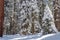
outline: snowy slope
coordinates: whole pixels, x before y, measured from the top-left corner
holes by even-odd
[[[54,35],[43,38],[42,40],[60,40],[60,33],[56,33],[58,34],[54,34]]]
[[[39,34],[32,35],[22,36],[18,35],[20,34],[12,35],[5,35],[1,38],[0,39],[1,40],[59,40],[60,38],[60,33],[52,34],[45,35],[41,37],[41,36],[40,32]]]

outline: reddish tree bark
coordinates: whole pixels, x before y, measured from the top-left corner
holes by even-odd
[[[3,33],[3,27],[4,15],[4,0],[0,0],[0,37],[2,37]]]

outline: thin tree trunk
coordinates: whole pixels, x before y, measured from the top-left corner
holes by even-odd
[[[3,33],[3,26],[4,14],[4,0],[0,0],[0,37],[2,37]]]

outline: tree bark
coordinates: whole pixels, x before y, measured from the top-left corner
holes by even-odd
[[[0,0],[0,37],[2,37],[3,33],[3,27],[4,15],[4,0]]]

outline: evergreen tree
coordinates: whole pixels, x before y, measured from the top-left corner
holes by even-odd
[[[39,33],[45,34],[57,32],[56,27],[55,29],[54,21],[52,13],[52,10],[49,8],[51,8],[49,3],[46,3],[50,1],[45,0],[5,0],[5,8],[4,13],[5,11],[5,16],[4,25],[6,29],[6,34],[17,34],[15,33],[19,34],[17,33],[26,35],[30,34],[34,34]],[[45,1],[46,1],[46,2],[45,3]],[[47,6],[47,4],[48,4],[48,5]]]

